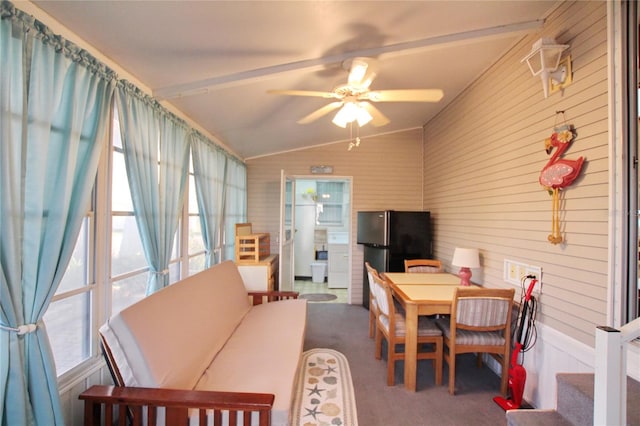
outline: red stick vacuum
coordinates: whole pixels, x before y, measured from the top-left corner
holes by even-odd
[[[527,339],[522,337],[527,326],[527,333],[533,332],[530,328],[531,325],[529,321],[531,316],[535,313],[533,306],[531,295],[534,287],[537,282],[536,278],[532,278],[529,286],[526,292],[521,308],[518,327],[516,331],[517,339],[513,350],[508,379],[508,384],[510,396],[508,399],[500,396],[494,397],[493,400],[506,411],[512,409],[517,409],[521,407],[526,378],[526,370],[518,361],[519,354],[523,352],[523,346]]]

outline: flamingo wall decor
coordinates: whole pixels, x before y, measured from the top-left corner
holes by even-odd
[[[572,125],[564,125],[555,129],[551,136],[545,140],[545,151],[549,154],[553,153],[551,157],[540,173],[539,180],[540,184],[546,188],[552,196],[552,231],[548,238],[549,242],[553,244],[560,244],[563,240],[560,230],[559,216],[560,204],[560,191],[573,183],[578,176],[582,167],[584,161],[584,157],[580,157],[576,160],[572,160],[561,158],[567,150],[574,139],[576,135],[575,130]]]

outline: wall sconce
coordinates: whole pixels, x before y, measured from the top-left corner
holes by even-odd
[[[452,260],[452,266],[460,266],[459,275],[462,286],[470,286],[470,279],[472,274],[470,268],[480,268],[479,252],[478,249],[466,248],[456,248]]]
[[[561,63],[560,59],[563,51],[567,49],[570,45],[560,45],[552,38],[542,38],[533,44],[531,52],[520,61],[522,62],[526,61],[533,76],[541,75],[545,99],[550,93],[551,86],[551,94],[570,84],[572,80],[571,73],[571,59],[568,55]]]

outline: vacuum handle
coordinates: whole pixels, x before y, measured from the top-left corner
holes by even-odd
[[[529,286],[525,295],[525,300],[528,301],[531,299],[531,295],[533,291],[534,287],[537,282],[537,279],[533,278]]]
[[[520,321],[518,325],[517,333],[516,338],[516,343],[522,347],[522,337],[524,332],[524,328],[529,309],[530,309],[529,303],[531,299],[531,295],[534,287],[537,282],[536,278],[533,278],[526,292],[524,301],[520,315]]]

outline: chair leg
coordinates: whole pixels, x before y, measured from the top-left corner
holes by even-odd
[[[387,386],[393,386],[395,382],[395,343],[393,343],[387,338],[387,347],[388,345],[387,358],[388,365],[387,372]]]
[[[449,393],[452,395],[456,394],[455,393],[455,370],[456,358],[455,354],[450,352],[448,358],[447,358],[449,369]]]
[[[376,326],[375,341],[375,359],[379,360],[381,359],[382,345],[382,331],[378,328]]]
[[[501,392],[503,396],[507,396],[508,389],[508,385],[509,367],[510,369],[509,362],[509,358],[507,354],[503,354],[502,358],[501,385]]]
[[[483,353],[478,352],[476,355],[476,362],[477,368],[482,368],[483,366]]]
[[[443,341],[441,337],[434,342],[435,350],[434,368],[435,370],[435,385],[441,385],[442,383],[443,355]]]
[[[374,338],[375,326],[375,317],[373,312],[371,308],[370,307],[369,314],[369,336],[370,338]]]

